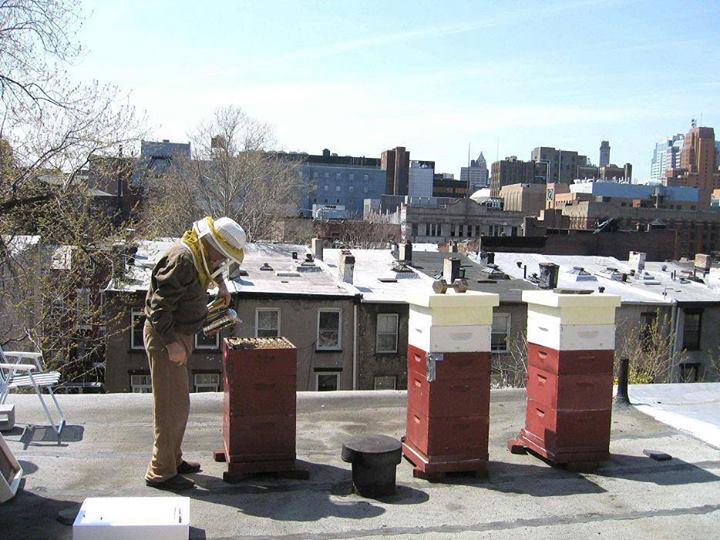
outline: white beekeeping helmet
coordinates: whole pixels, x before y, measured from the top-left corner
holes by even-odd
[[[244,257],[244,247],[246,243],[246,234],[242,227],[232,219],[227,217],[222,217],[214,220],[209,216],[193,223],[193,226],[199,238],[206,238],[212,243],[213,247],[231,261],[241,264]]]

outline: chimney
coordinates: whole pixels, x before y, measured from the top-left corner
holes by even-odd
[[[339,277],[342,282],[353,284],[353,275],[354,271],[355,257],[348,251],[341,253],[339,264]]]
[[[559,270],[559,266],[553,263],[539,263],[539,271],[538,286],[542,289],[553,289],[557,288]]]
[[[646,257],[646,253],[640,252],[631,251],[629,254],[629,265],[632,270],[639,274],[644,270],[645,266]]]
[[[449,246],[449,252],[452,253],[457,253],[458,251],[458,247],[456,242],[454,241],[450,241]]]
[[[443,277],[449,285],[453,283],[455,279],[460,278],[460,265],[461,261],[460,258],[454,257],[451,257],[444,259]]]
[[[412,243],[408,241],[399,246],[399,260],[408,263],[412,263]]]
[[[320,238],[313,238],[311,245],[312,253],[315,259],[322,260],[323,258],[323,240]]]
[[[486,264],[491,265],[489,264],[494,264],[494,252],[487,252],[486,255],[486,260],[487,258]]]

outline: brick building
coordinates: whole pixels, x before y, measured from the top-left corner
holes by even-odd
[[[538,164],[533,161],[527,161],[518,160],[516,156],[510,156],[500,161],[492,162],[491,169],[490,188],[492,197],[498,197],[502,187],[506,185],[519,184],[545,183],[545,174],[546,170],[545,165]]]

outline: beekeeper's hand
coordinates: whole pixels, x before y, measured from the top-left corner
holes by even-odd
[[[180,366],[184,365],[187,360],[187,352],[184,346],[180,342],[176,341],[169,343],[166,347],[170,361]]]
[[[228,290],[226,282],[223,279],[218,286],[218,297],[223,299],[223,307],[227,307],[230,306],[231,300],[231,296]]]

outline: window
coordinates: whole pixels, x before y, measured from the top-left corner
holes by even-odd
[[[321,372],[316,374],[316,391],[335,391],[339,389],[339,373],[325,373]]]
[[[220,373],[195,373],[193,377],[194,381],[194,392],[218,392],[220,385]]]
[[[355,176],[354,177],[354,173],[350,173],[349,176],[349,180],[352,181],[353,181]]]
[[[215,335],[207,336],[201,331],[196,333],[194,337],[195,341],[195,348],[201,350],[215,350],[219,349],[220,345],[220,332],[215,333]]]
[[[508,345],[510,329],[510,314],[500,313],[493,315],[491,339],[491,352],[508,352]]]
[[[375,376],[374,379],[374,390],[395,390],[397,385],[397,376]]]
[[[341,187],[340,185],[336,185],[336,192],[340,192],[341,191]]]
[[[702,310],[695,310],[685,309],[685,318],[683,332],[683,347],[687,350],[700,350],[701,333],[702,323]]]
[[[144,344],[143,331],[145,320],[145,313],[141,310],[132,309],[131,314],[131,339],[130,343],[131,349],[140,350],[144,350]]]
[[[91,289],[83,288],[81,289],[76,289],[76,306],[77,324],[80,329],[88,329],[90,328],[89,324],[91,319]]]
[[[354,185],[349,185],[349,187],[348,188],[350,192],[353,192],[354,190]]]
[[[340,350],[341,346],[341,313],[339,309],[324,308],[319,310],[318,315],[317,340],[317,350]]]
[[[399,315],[394,313],[377,314],[376,353],[396,353],[398,346],[398,329]]]
[[[276,337],[280,336],[280,310],[275,308],[258,308],[256,311],[256,322],[255,326],[256,330],[256,337]]]
[[[131,393],[151,393],[152,391],[151,378],[150,374],[131,374],[130,379]]]
[[[316,172],[313,172],[312,176],[315,180],[316,179],[319,177],[319,174]]]
[[[53,319],[60,319],[64,316],[65,312],[65,303],[62,297],[57,297],[52,301],[50,309],[50,317]]]
[[[324,190],[324,191],[328,191],[329,188],[327,184],[323,186]]]
[[[642,312],[640,315],[641,320],[640,335],[640,345],[644,351],[648,351],[651,349],[653,342],[653,334],[658,331],[657,324],[657,312]]]

